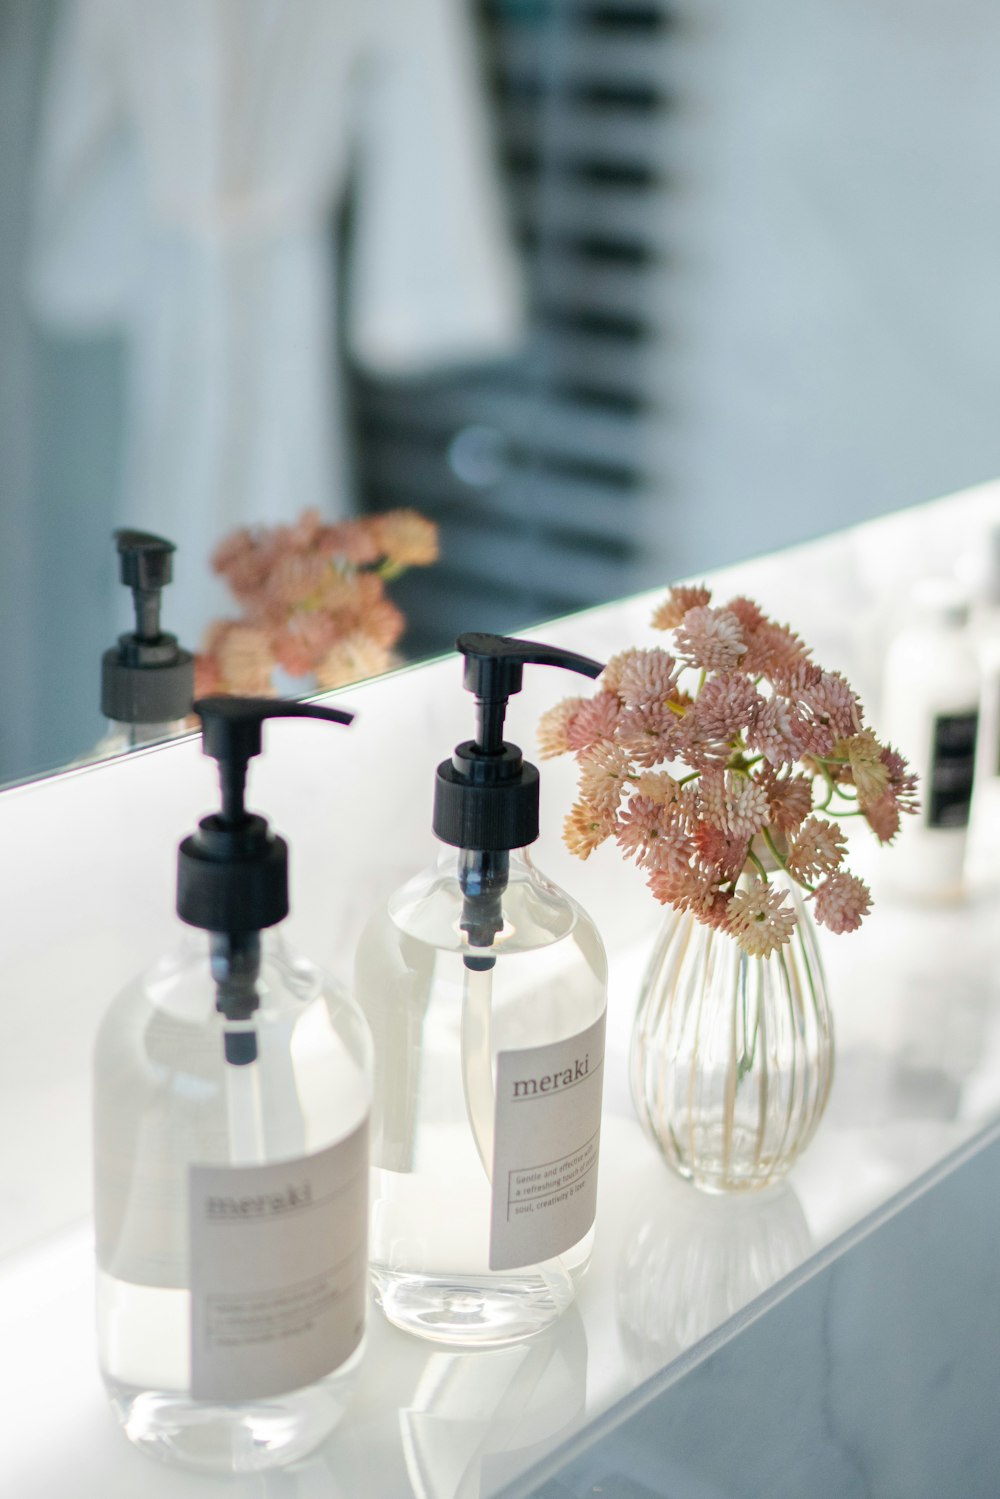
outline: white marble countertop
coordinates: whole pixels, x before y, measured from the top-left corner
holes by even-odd
[[[614,1425],[614,1411],[680,1360],[737,1331],[767,1288],[818,1263],[829,1246],[1000,1118],[1000,934],[996,894],[984,888],[959,907],[913,909],[885,890],[886,858],[905,857],[905,838],[888,854],[855,837],[850,864],[872,881],[877,907],[857,935],[822,939],[837,1027],[837,1070],[831,1102],[817,1136],[783,1188],[741,1202],[705,1198],[673,1179],[630,1113],[625,1065],[633,999],[659,914],[637,876],[608,849],[581,866],[559,846],[558,829],[571,795],[572,767],[559,761],[545,767],[538,863],[586,905],[599,922],[612,959],[608,1064],[595,1258],[576,1306],[546,1335],[511,1349],[462,1356],[412,1340],[373,1317],[357,1391],[343,1424],[320,1452],[288,1471],[227,1482],[235,1496],[475,1499],[524,1488],[520,1476],[575,1437]],[[89,1211],[89,1050],[99,1016],[120,985],[171,941],[175,843],[213,801],[214,769],[191,740],[0,794],[0,847],[7,851],[0,944],[0,993],[5,1039],[0,1068],[0,1426],[4,1485],[21,1499],[72,1492],[80,1499],[219,1495],[220,1482],[158,1468],[129,1446],[106,1408],[93,1353]],[[338,693],[359,712],[358,726],[331,748],[280,723],[268,727],[268,756],[252,770],[250,805],[264,809],[293,845],[293,923],[301,949],[346,975],[360,921],[402,875],[428,860],[432,768],[468,730],[470,707],[451,659]],[[824,664],[846,671],[868,702],[875,696],[884,626],[906,578],[950,564],[1000,513],[1000,485],[987,487],[718,575],[719,596],[745,590],[804,634]],[[650,600],[639,598],[534,631],[600,657],[644,638]],[[574,686],[537,671],[511,709],[509,731],[531,757],[538,712]],[[413,754],[400,762],[386,725],[391,719]]]

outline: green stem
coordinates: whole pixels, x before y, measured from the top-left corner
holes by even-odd
[[[788,869],[787,862],[780,853],[767,827],[761,830],[769,850],[781,869],[792,879],[810,893],[814,893],[814,887],[802,878],[791,873]]]
[[[748,847],[747,857],[756,867],[765,883],[768,883],[768,874],[760,858]]]
[[[781,869],[787,870],[786,862],[777,847],[767,827],[763,827],[761,831],[766,844],[771,854]]]

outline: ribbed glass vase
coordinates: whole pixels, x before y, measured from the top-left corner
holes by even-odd
[[[695,1185],[712,1193],[757,1190],[784,1175],[813,1136],[829,1097],[834,1065],[833,1026],[811,912],[802,900],[798,885],[778,871],[769,879],[787,889],[798,919],[790,941],[766,958],[748,956],[730,934],[699,922],[691,915],[669,911],[644,978],[632,1033],[630,1068],[632,1095],[638,1116],[672,1168]]]

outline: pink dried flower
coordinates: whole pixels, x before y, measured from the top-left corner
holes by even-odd
[[[257,696],[270,696],[275,694],[271,681],[274,663],[267,632],[256,626],[233,621],[218,621],[207,631],[201,656],[203,678],[212,673],[217,681],[216,691]]]
[[[585,860],[614,831],[615,818],[585,803],[578,803],[571,809],[564,822],[563,838],[570,852]]]
[[[812,778],[801,774],[787,774],[779,776],[767,765],[759,775],[759,782],[768,799],[768,824],[782,833],[793,833],[809,814],[812,808]]]
[[[611,742],[621,711],[618,699],[612,692],[599,692],[593,699],[582,699],[582,705],[569,719],[566,726],[566,737],[569,747],[578,754],[585,753],[597,744]]]
[[[630,769],[628,758],[624,751],[616,745],[596,745],[580,758],[580,770],[579,787],[581,800],[600,812],[615,815],[626,787]]]
[[[769,810],[767,795],[763,787],[751,777],[729,772],[710,771],[703,773],[699,787],[699,802],[702,818],[722,831],[748,840],[766,824]]]
[[[798,636],[787,627],[766,619],[747,636],[747,652],[740,664],[742,669],[754,676],[764,676],[782,688],[795,672],[805,667],[808,662],[808,651]]]
[[[706,822],[698,822],[694,828],[693,841],[698,857],[703,865],[715,869],[721,880],[730,881],[738,876],[747,859],[749,840],[745,837],[734,836]]]
[[[746,651],[739,619],[731,612],[704,606],[697,606],[686,613],[675,633],[675,639],[679,655],[687,663],[705,671],[726,670],[736,666]]]
[[[857,930],[871,905],[871,896],[867,886],[861,879],[843,870],[836,870],[817,889],[814,897],[816,918],[832,932],[841,933]]]
[[[653,796],[647,796],[638,788],[619,815],[616,833],[618,844],[626,854],[635,857],[637,862],[648,867],[685,868],[694,851],[688,837],[690,801],[684,794],[684,789],[672,783],[672,791],[660,784],[652,785]],[[659,781],[660,777],[646,776],[645,781]]]
[[[888,786],[880,796],[863,802],[862,807],[865,817],[873,831],[882,843],[891,843],[899,829],[902,813],[914,813],[920,808],[916,795],[917,777],[910,771],[906,761],[898,752],[888,746],[881,749],[881,760],[888,773]]]
[[[272,667],[275,662],[292,675],[303,675],[314,669],[316,662],[322,659],[333,647],[339,633],[337,622],[324,612],[299,612],[271,629],[269,636]]]
[[[801,718],[804,750],[809,753],[821,756],[829,754],[835,741],[855,734],[861,727],[860,703],[840,673],[824,672],[815,683],[805,686],[797,696]]]
[[[867,803],[864,808],[864,815],[869,825],[881,843],[891,843],[898,832],[901,824],[900,807],[893,792],[889,789],[878,799]]]
[[[751,956],[766,957],[788,941],[796,923],[795,911],[785,906],[788,891],[778,889],[760,880],[753,880],[747,888],[737,891],[727,903],[727,927],[741,947]]]
[[[652,869],[648,877],[648,886],[656,899],[681,911],[689,911],[706,924],[717,927],[725,925],[728,897],[722,889],[716,872],[701,865],[685,865],[676,868],[666,865]]]
[[[617,842],[624,852],[642,862],[655,842],[663,838],[665,831],[670,825],[665,815],[665,805],[640,795],[633,795],[618,817],[616,831]]]
[[[651,768],[675,757],[683,741],[683,720],[670,705],[656,707],[631,708],[622,713],[617,723],[617,739],[637,766]]]
[[[271,607],[283,613],[290,609],[314,599],[320,594],[327,575],[331,570],[329,559],[322,556],[289,551],[275,558],[269,572],[264,592]]]
[[[882,747],[870,729],[865,730],[835,742],[833,754],[838,758],[845,758],[849,761],[852,779],[858,793],[858,801],[860,806],[879,800],[889,787],[890,769],[882,757]]]
[[[711,741],[727,743],[733,740],[750,724],[755,723],[764,701],[760,696],[751,680],[738,672],[724,672],[707,680],[698,695],[689,716],[689,732],[691,737],[698,736]]]
[[[374,565],[383,555],[383,549],[377,537],[377,524],[384,517],[363,517],[325,526],[317,533],[314,545],[328,557],[351,569]]]
[[[365,631],[376,643],[388,651],[397,644],[405,630],[406,621],[403,613],[391,600],[383,596],[377,600],[366,603],[362,611],[362,618]]]
[[[585,706],[588,700],[582,697],[576,697],[563,700],[541,715],[537,729],[537,734],[540,757],[548,759],[569,752],[571,748],[568,736],[568,726],[575,714]]]
[[[636,862],[647,871],[669,871],[682,872],[688,869],[695,854],[694,846],[686,831],[686,823],[680,817],[664,818],[661,836],[651,841],[644,854],[637,855]]]
[[[916,795],[918,779],[915,773],[911,771],[904,757],[891,747],[883,747],[881,757],[888,769],[890,778],[889,787],[902,811],[913,813],[919,809],[919,801]]]
[[[680,790],[679,783],[666,771],[645,771],[636,779],[635,788],[638,794],[661,805],[667,805],[677,800]]]
[[[370,518],[375,544],[394,566],[398,568],[429,565],[438,559],[438,527],[413,509],[400,509],[381,513]]]
[[[757,750],[775,767],[794,763],[802,753],[803,745],[798,733],[799,720],[787,701],[778,695],[766,700],[758,699],[759,704],[747,728],[747,743],[750,748]]]
[[[602,685],[606,690],[615,692],[626,707],[657,706],[676,696],[679,667],[674,657],[661,648],[627,650],[608,663],[602,678]]]
[[[796,880],[803,883],[811,881],[821,874],[829,874],[840,864],[847,849],[847,841],[840,829],[826,819],[812,816],[802,826],[795,838],[786,861],[786,867]]]
[[[429,562],[436,554],[436,527],[412,511],[400,511],[328,525],[316,510],[305,511],[294,524],[240,529],[221,541],[211,560],[243,607],[243,620],[219,623],[258,630],[267,647],[259,651],[254,670],[259,692],[269,687],[275,664],[295,675],[314,673],[320,686],[333,686],[384,670],[393,660],[390,652],[404,630],[405,620],[399,609],[385,595],[385,579],[409,566]],[[203,662],[202,675],[217,681],[234,681],[225,665],[218,661],[210,668]],[[215,638],[214,651],[222,650],[228,637],[224,628]],[[366,570],[384,556],[389,560],[377,573]],[[228,690],[252,690],[234,683]]]
[[[767,617],[758,605],[753,601],[741,595],[729,601],[725,606],[726,610],[736,615],[742,627],[745,640],[749,640],[750,636],[768,622]]]
[[[856,926],[871,900],[864,885],[842,868],[847,842],[834,822],[812,814],[814,781],[823,777],[823,810],[863,812],[884,842],[895,836],[901,812],[915,810],[915,780],[904,759],[863,728],[861,705],[842,675],[822,670],[790,627],[772,622],[752,600],[736,597],[727,608],[712,608],[708,589],[675,588],[653,616],[656,627],[674,630],[675,651],[630,649],[614,655],[603,674],[598,697],[562,704],[543,718],[539,736],[548,754],[576,748],[580,759],[580,802],[567,822],[567,843],[584,857],[612,831],[621,851],[645,870],[653,896],[733,934],[749,953],[765,955],[788,940],[796,918],[783,892],[758,879],[753,871],[780,868],[815,896],[817,915],[839,931]],[[736,889],[745,874],[753,877],[749,888]],[[823,880],[814,893],[809,882]]]
[[[357,631],[339,640],[315,666],[317,684],[324,689],[331,689],[380,674],[392,664],[391,654],[362,631]]]
[[[676,585],[672,587],[666,600],[658,606],[650,620],[654,629],[665,630],[673,629],[681,623],[685,615],[690,609],[709,604],[711,597],[711,591],[705,586]]]

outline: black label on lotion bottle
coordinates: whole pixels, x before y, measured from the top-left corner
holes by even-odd
[[[978,720],[978,712],[936,716],[934,721],[927,821],[929,827],[947,829],[967,826],[972,795]]]

